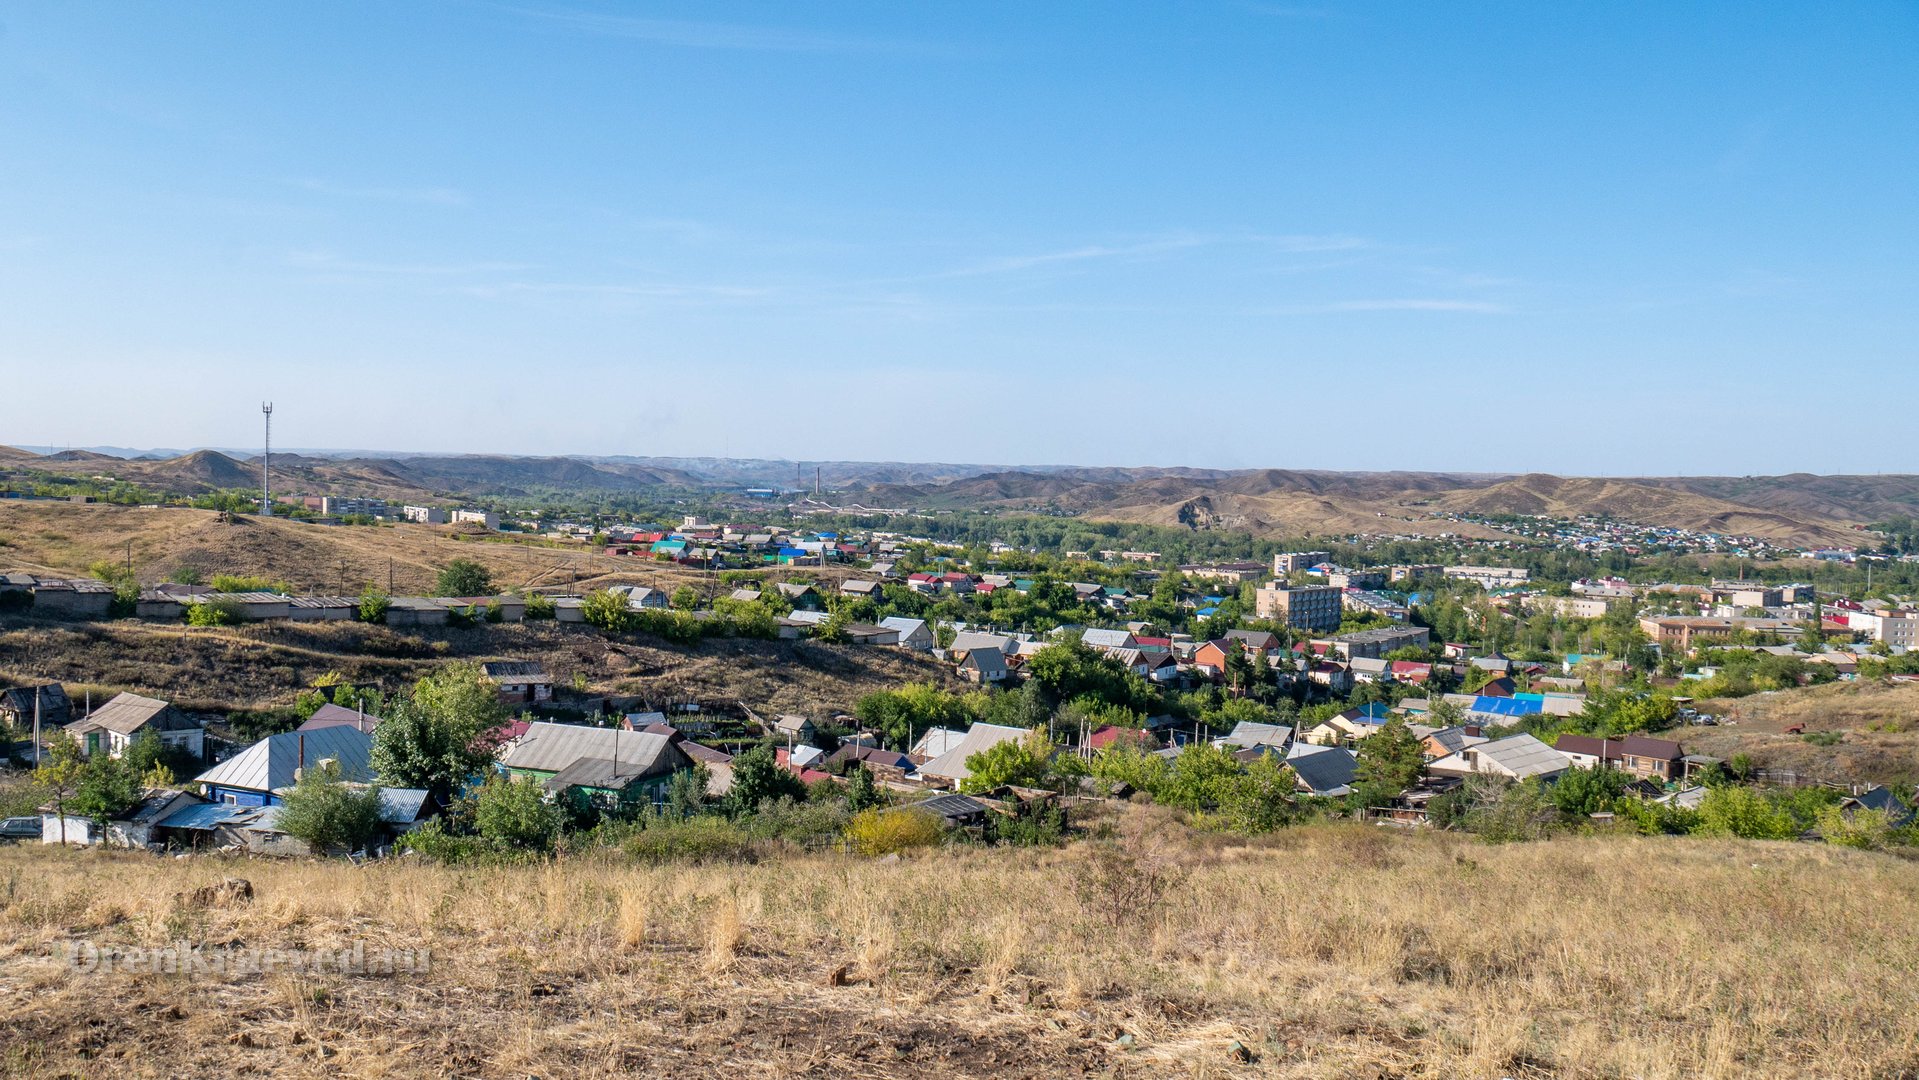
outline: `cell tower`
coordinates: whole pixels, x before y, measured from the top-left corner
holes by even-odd
[[[269,465],[271,441],[271,416],[274,408],[271,402],[263,402],[262,409],[265,424],[264,441],[262,459],[262,514],[268,517],[272,516],[270,489]]]

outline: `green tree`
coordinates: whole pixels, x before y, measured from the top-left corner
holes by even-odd
[[[1008,785],[1031,787],[1040,786],[1051,772],[1053,757],[1059,748],[1037,727],[1019,739],[1008,739],[968,757],[964,763],[970,774],[960,782],[960,790],[969,793],[987,792]]]
[[[604,631],[611,632],[625,632],[631,630],[636,620],[625,596],[601,588],[589,593],[582,601],[581,609],[583,621]]]
[[[755,812],[765,801],[787,797],[804,800],[807,794],[804,783],[794,774],[779,764],[771,746],[759,745],[736,756],[733,762],[733,783],[727,797],[734,814]]]
[[[419,680],[410,697],[389,707],[387,718],[375,728],[372,761],[375,773],[394,786],[426,789],[437,801],[445,802],[488,766],[494,758],[493,736],[507,718],[492,685],[484,679],[477,665],[459,661]]]
[[[69,804],[75,797],[88,764],[77,738],[63,731],[56,731],[47,742],[40,762],[32,774],[34,783],[54,805],[56,816],[60,823],[60,842],[65,843],[65,823]]]
[[[1220,809],[1235,829],[1252,834],[1269,832],[1288,824],[1296,814],[1297,778],[1293,770],[1275,755],[1262,753],[1244,769],[1237,783],[1231,784],[1223,795]]]
[[[866,727],[881,733],[891,747],[902,750],[909,747],[927,730],[934,727],[963,728],[973,718],[965,700],[928,681],[906,684],[898,690],[878,691],[861,698],[855,705],[855,716]]]
[[[552,598],[540,593],[529,592],[524,595],[525,605],[524,618],[528,620],[537,620],[554,619],[557,613],[556,604]]]
[[[1155,793],[1156,800],[1172,806],[1193,811],[1215,811],[1234,797],[1242,778],[1241,764],[1224,748],[1208,744],[1189,746],[1179,754],[1159,792]]]
[[[1561,813],[1573,819],[1584,819],[1595,813],[1611,811],[1629,785],[1630,779],[1623,771],[1603,765],[1588,769],[1576,768],[1561,774],[1548,790],[1548,797]]]
[[[670,776],[665,791],[665,805],[667,814],[676,818],[689,818],[704,812],[710,803],[709,793],[711,774],[705,763],[695,762],[691,768],[679,770]]]
[[[539,851],[550,850],[558,836],[562,822],[561,810],[547,799],[541,781],[533,777],[511,778],[495,773],[479,789],[474,800],[474,828],[488,841],[502,846]]]
[[[382,624],[386,621],[387,613],[390,607],[390,599],[386,592],[369,582],[360,595],[356,611],[357,620],[371,624]]]
[[[697,610],[700,605],[700,595],[691,585],[683,585],[672,593],[670,599],[670,604],[673,609],[684,611],[690,611]]]
[[[305,842],[316,852],[344,849],[354,850],[372,842],[383,829],[381,792],[378,787],[353,785],[341,782],[337,765],[306,768],[292,790],[287,793],[278,818],[279,828]]]
[[[856,813],[879,806],[884,802],[871,772],[863,766],[855,765],[847,776],[846,797],[848,809]]]
[[[492,594],[494,588],[490,572],[480,563],[464,558],[456,558],[440,571],[436,586],[436,595],[444,597],[474,597]]]
[[[193,776],[199,771],[201,763],[194,755],[184,749],[167,743],[155,732],[148,730],[135,737],[129,745],[121,759],[130,774],[137,778],[142,787],[160,787],[171,786],[180,778]]]
[[[1424,772],[1425,756],[1423,744],[1401,717],[1394,716],[1378,731],[1360,742],[1356,755],[1355,778],[1358,786],[1369,791],[1376,797],[1391,798],[1417,783]]]

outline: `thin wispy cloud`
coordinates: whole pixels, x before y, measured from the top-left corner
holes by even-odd
[[[685,48],[788,52],[847,53],[877,53],[924,50],[917,43],[831,34],[798,28],[719,22],[650,18],[565,10],[513,9],[518,12],[578,32]]]
[[[351,199],[455,206],[468,204],[470,200],[464,192],[452,187],[392,187],[347,185],[316,178],[291,178],[285,182],[290,186],[315,193]]]
[[[309,271],[349,275],[371,275],[449,277],[533,270],[532,264],[500,261],[480,261],[453,263],[396,263],[342,258],[326,251],[307,250],[290,252],[285,259],[289,266]]]
[[[1123,244],[1096,244],[1055,251],[997,258],[933,275],[937,277],[963,277],[1014,272],[1051,265],[1092,261],[1139,259],[1206,247],[1228,245],[1260,246],[1281,253],[1294,254],[1357,250],[1371,246],[1368,241],[1352,236],[1268,235],[1230,235],[1179,233]]]
[[[708,302],[733,302],[762,299],[774,295],[778,290],[763,287],[670,283],[598,283],[513,281],[459,286],[448,291],[486,299],[549,296],[600,297]]]
[[[1492,302],[1450,299],[1418,298],[1400,298],[1345,301],[1303,309],[1309,312],[1375,312],[1394,311],[1496,314],[1510,313],[1512,309],[1506,305]]]

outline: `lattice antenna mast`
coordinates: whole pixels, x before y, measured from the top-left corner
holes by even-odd
[[[265,427],[262,460],[262,515],[272,517],[269,464],[271,445],[271,416],[273,412],[272,402],[263,402],[262,407]]]

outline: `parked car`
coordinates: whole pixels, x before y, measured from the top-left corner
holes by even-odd
[[[42,835],[42,823],[39,817],[25,816],[7,818],[0,821],[0,841],[39,840]]]

